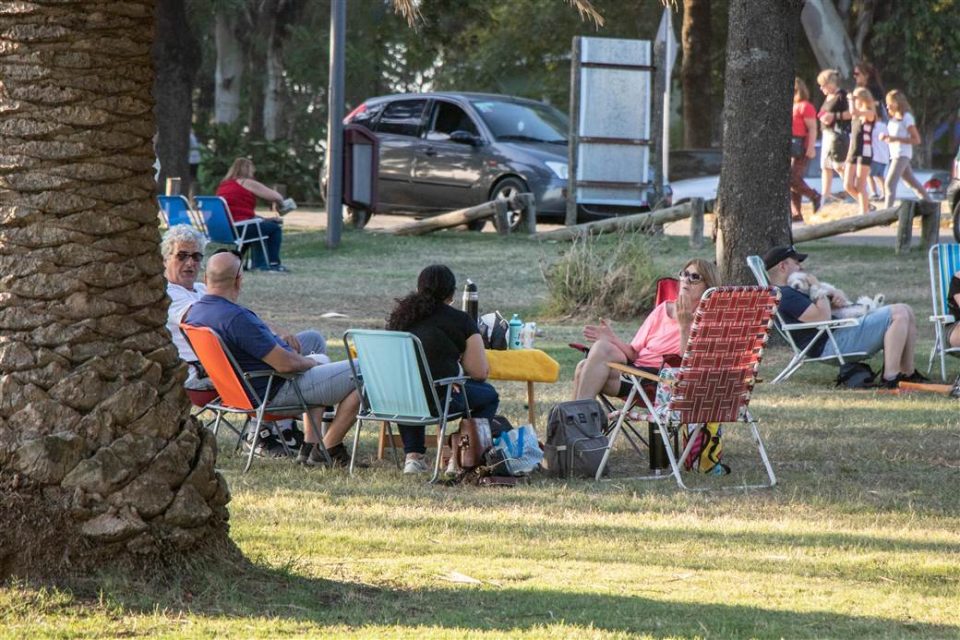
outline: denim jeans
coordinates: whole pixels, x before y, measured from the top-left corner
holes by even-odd
[[[274,220],[259,218],[259,227],[263,236],[267,252],[267,261],[264,260],[260,242],[256,240],[249,245],[251,252],[250,256],[253,269],[264,269],[280,264],[280,252],[282,241],[282,226]],[[256,225],[246,225],[244,232],[244,237],[256,237]]]
[[[449,413],[458,413],[464,411],[464,392],[469,403],[471,416],[475,418],[493,418],[499,406],[499,396],[495,388],[488,383],[469,380],[463,386],[463,392],[454,391],[451,397],[449,408]],[[404,454],[415,453],[425,454],[425,427],[412,425],[408,426],[400,424],[398,428],[403,442]],[[444,400],[444,396],[439,393],[441,404]]]

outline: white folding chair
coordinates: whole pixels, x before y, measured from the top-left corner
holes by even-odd
[[[361,403],[354,435],[352,459],[356,459],[361,424],[368,421],[395,423],[419,426],[437,426],[437,452],[432,483],[439,478],[443,445],[447,422],[460,417],[461,413],[450,413],[450,403],[453,385],[465,383],[468,378],[464,376],[451,377],[438,380],[433,380],[421,342],[413,333],[372,330],[348,330],[344,335],[344,342],[348,352],[355,350],[357,361],[350,360]],[[462,414],[469,417],[469,406]],[[392,430],[389,435],[392,442]]]
[[[848,360],[854,361],[865,359],[870,355],[866,352],[855,352],[841,353],[833,332],[838,329],[857,326],[862,322],[862,318],[841,318],[817,322],[795,323],[787,324],[778,310],[776,314],[775,328],[792,350],[793,355],[789,363],[770,383],[774,384],[786,380],[804,364],[808,362],[818,362],[835,365],[844,365]],[[763,260],[760,256],[752,255],[747,258],[748,265],[759,285],[763,287],[770,286]],[[835,355],[810,356],[809,351],[825,335],[834,348]],[[816,333],[803,349],[799,347],[792,334],[796,331],[816,330]]]
[[[928,367],[928,373],[931,371],[935,357],[939,352],[941,375],[943,381],[947,379],[945,359],[947,355],[960,356],[960,347],[949,347],[945,327],[960,320],[949,314],[947,310],[947,299],[950,283],[954,273],[960,272],[960,244],[935,244],[930,249],[928,253],[929,270],[931,289],[933,313],[928,319],[934,323],[935,333],[935,342],[931,352]]]

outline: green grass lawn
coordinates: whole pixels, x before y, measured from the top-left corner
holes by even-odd
[[[600,483],[539,478],[518,488],[433,487],[403,476],[385,460],[351,478],[341,471],[304,469],[285,461],[259,460],[245,477],[224,434],[219,465],[231,484],[231,536],[246,558],[188,567],[172,578],[107,572],[53,587],[14,582],[0,588],[0,637],[258,637],[721,638],[736,637],[893,638],[960,637],[960,497],[960,404],[935,394],[897,396],[833,388],[835,369],[808,364],[784,385],[758,385],[752,404],[780,483],[772,491],[684,493],[669,480],[655,483],[624,479],[647,464],[623,447],[615,453],[612,479]],[[469,276],[480,284],[481,309],[517,312],[546,330],[538,345],[562,363],[561,383],[539,386],[543,410],[568,396],[576,354],[564,345],[577,338],[584,318],[546,318],[540,262],[553,260],[565,246],[459,232],[404,239],[347,232],[341,250],[327,253],[318,234],[290,234],[284,250],[292,275],[248,275],[242,300],[270,321],[292,329],[320,327],[335,345],[346,327],[381,327],[393,299],[412,289],[418,269],[432,262],[448,263],[462,280]],[[921,338],[917,359],[924,371],[932,339],[926,259],[919,252],[896,258],[891,248],[845,246],[824,242],[809,245],[811,270],[852,294],[884,292],[888,300],[908,302],[916,309]],[[695,484],[731,485],[760,478],[761,469],[744,428],[730,427],[725,440],[725,457],[735,471],[728,479],[693,478]],[[664,274],[673,273],[691,253],[682,239],[666,238],[654,244]],[[517,424],[526,414],[521,384],[499,384],[505,414]],[[761,376],[771,380],[788,359],[787,350],[774,344],[766,354]],[[640,319],[623,319],[615,325],[625,337],[635,331]],[[373,431],[360,442],[365,459],[373,456]],[[346,320],[319,320],[326,310],[349,314]]]

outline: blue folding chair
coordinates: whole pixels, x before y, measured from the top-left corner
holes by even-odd
[[[950,347],[947,342],[948,337],[945,328],[952,323],[960,320],[949,314],[947,310],[947,299],[952,276],[960,270],[960,244],[935,244],[929,249],[928,258],[933,310],[933,314],[928,319],[934,323],[935,333],[935,342],[931,352],[928,367],[928,374],[932,369],[934,360],[938,352],[940,356],[941,379],[947,380],[945,359],[947,355],[960,356],[960,347]]]
[[[186,197],[179,195],[170,196],[166,195],[157,196],[161,215],[168,227],[179,225],[188,225],[193,227],[202,233],[207,237],[207,232],[201,216],[194,211]]]
[[[433,380],[421,342],[415,335],[405,332],[370,330],[348,330],[344,335],[344,342],[348,352],[355,350],[357,360],[350,361],[361,402],[355,429],[351,460],[356,459],[360,430],[363,423],[368,421],[387,422],[391,442],[390,423],[421,426],[437,425],[437,452],[432,483],[439,478],[443,445],[447,422],[460,417],[461,413],[450,414],[449,408],[453,385],[465,383],[468,379],[465,375]],[[469,417],[469,406],[462,414]],[[353,472],[353,461],[349,472]]]
[[[217,243],[234,245],[242,255],[246,248],[258,241],[265,260],[267,260],[266,238],[260,226],[261,219],[257,217],[247,220],[236,222],[233,217],[225,200],[218,196],[196,196],[194,200],[207,230],[210,240]]]

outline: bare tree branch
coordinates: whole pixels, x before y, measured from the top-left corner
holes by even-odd
[[[422,16],[415,0],[392,0],[393,7],[396,12],[405,18],[411,27],[415,26]],[[594,22],[597,27],[603,26],[604,20],[602,16],[599,12],[592,4],[590,0],[566,0],[570,5],[577,10],[580,15],[581,19],[588,19]],[[676,0],[662,0],[667,4],[671,4],[675,5]]]

